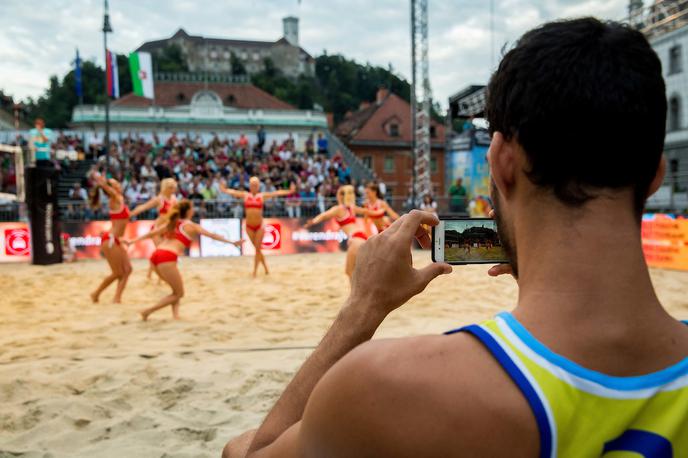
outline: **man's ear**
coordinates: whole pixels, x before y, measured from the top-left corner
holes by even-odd
[[[648,191],[647,198],[653,195],[659,188],[662,184],[666,173],[666,169],[667,165],[665,156],[662,154],[660,161],[657,168],[655,176],[649,186]]]
[[[510,195],[515,183],[518,163],[514,146],[516,141],[513,137],[509,142],[504,137],[502,133],[498,132],[494,132],[487,156],[490,167],[491,176],[499,192],[507,199]]]

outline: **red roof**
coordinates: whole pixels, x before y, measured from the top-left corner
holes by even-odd
[[[394,93],[390,93],[378,102],[373,102],[368,106],[355,112],[338,124],[335,130],[336,135],[348,142],[387,142],[394,143],[403,142],[407,143],[412,141],[411,109],[410,104]],[[430,125],[435,128],[436,135],[430,139],[433,144],[444,143],[444,125],[433,120]],[[393,124],[397,125],[399,135],[392,137],[390,127]]]
[[[178,82],[156,81],[154,89],[155,95],[155,106],[170,107],[184,105],[189,105],[195,93],[207,89],[216,93],[221,99],[224,106],[246,109],[295,109],[295,107],[250,84],[207,83],[195,82]],[[130,92],[112,103],[114,106],[131,107],[147,107],[153,105],[153,100],[137,96]]]

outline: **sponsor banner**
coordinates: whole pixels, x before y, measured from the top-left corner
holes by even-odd
[[[20,222],[12,222],[8,223],[0,223],[0,262],[30,262],[30,233],[28,224]]]
[[[233,241],[241,239],[241,220],[236,218],[228,219],[201,219],[200,224],[203,228],[211,232],[221,235],[228,240]],[[229,256],[241,256],[241,249],[233,245],[202,236],[200,239],[200,255],[204,257]]]
[[[642,242],[645,258],[649,266],[673,269],[688,270],[688,219],[666,214],[644,214],[642,221]]]
[[[262,241],[263,254],[270,255],[304,253],[345,251],[347,247],[347,236],[339,227],[333,219],[306,229],[305,225],[308,219],[272,218],[265,218],[263,221],[264,233]],[[245,221],[241,221],[244,241],[242,253],[246,255],[255,255],[255,250],[248,236],[245,225]],[[359,218],[357,223],[359,228],[363,229],[363,220]]]
[[[75,251],[77,259],[97,259],[101,258],[100,249],[102,234],[110,230],[111,226],[111,221],[92,221],[88,222],[75,222],[63,223],[63,232],[69,236],[68,242],[71,248]],[[127,226],[123,238],[131,240],[152,231],[154,221],[150,220],[131,221]],[[128,250],[130,258],[135,259],[146,259],[150,257],[155,249],[155,245],[151,239],[147,239],[130,246]],[[200,256],[200,248],[198,241],[194,240],[189,251],[190,256]]]
[[[305,229],[306,219],[264,218],[263,253],[271,255],[316,252],[334,252],[345,251],[347,247],[346,235],[333,220]],[[205,237],[201,237],[201,244],[195,239],[189,251],[190,257],[221,256],[254,255],[255,251],[247,235],[244,221],[237,219],[203,219],[200,225],[207,230],[221,234],[230,240],[235,240],[242,237],[244,241],[241,251],[232,245],[221,243]],[[110,229],[111,221],[91,221],[89,222],[62,222],[63,238],[75,253],[76,259],[101,259],[100,249],[102,234]],[[0,262],[28,262],[30,258],[30,242],[28,224],[18,223],[0,223]],[[133,221],[128,224],[123,238],[130,240],[145,234],[152,229],[153,221]],[[130,246],[128,252],[132,259],[149,258],[155,248],[151,239]],[[359,229],[363,230],[363,220],[359,218],[357,222]],[[374,228],[370,228],[370,232],[375,232]]]

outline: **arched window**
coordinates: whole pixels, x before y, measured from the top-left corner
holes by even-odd
[[[669,99],[668,128],[669,131],[675,131],[681,129],[682,122],[681,117],[681,103],[679,98],[676,94]]]

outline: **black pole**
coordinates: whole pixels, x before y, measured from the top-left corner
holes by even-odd
[[[415,11],[416,9],[415,0],[410,0],[411,6],[411,51],[412,65],[411,72],[412,70],[411,99],[411,126],[412,130],[411,135],[412,172],[412,190],[411,194],[412,198],[412,207],[416,207],[416,182],[417,178],[416,173],[416,131],[417,127],[416,118],[417,109],[416,90],[416,30]]]

